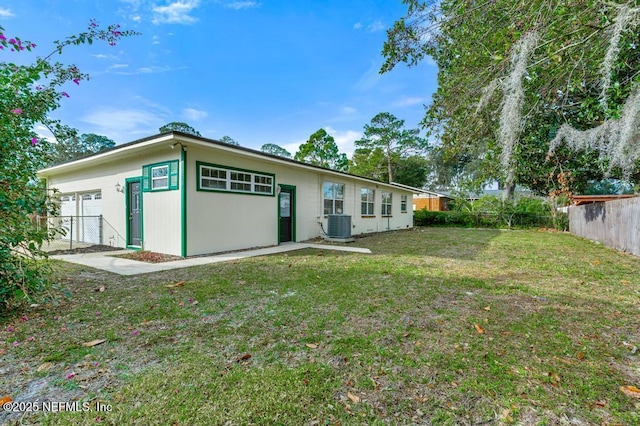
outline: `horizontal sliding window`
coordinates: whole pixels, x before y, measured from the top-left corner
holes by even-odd
[[[274,195],[275,176],[271,174],[227,167],[223,166],[197,162],[198,180],[198,190],[211,191],[217,191],[263,195]]]

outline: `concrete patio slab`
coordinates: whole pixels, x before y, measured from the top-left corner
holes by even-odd
[[[278,246],[243,251],[209,256],[196,257],[161,263],[150,263],[117,257],[112,257],[115,255],[128,253],[132,250],[62,255],[55,255],[50,258],[87,266],[121,275],[136,275],[189,267],[221,262],[231,261],[251,257],[262,256],[287,252],[308,248],[323,250],[332,250],[366,254],[372,254],[369,249],[353,247],[307,243],[285,243]]]

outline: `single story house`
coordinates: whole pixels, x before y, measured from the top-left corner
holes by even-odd
[[[49,189],[57,189],[62,213],[77,216],[76,225],[81,227],[81,217],[99,215],[102,223],[99,236],[86,232],[89,239],[99,238],[101,244],[186,256],[274,245],[290,241],[302,241],[322,236],[334,219],[352,235],[410,228],[413,224],[413,214],[408,204],[414,192],[400,185],[389,184],[268,154],[255,150],[177,132],[170,132],[126,143],[96,154],[41,170],[39,176],[45,179]],[[81,228],[75,235],[85,234]]]
[[[442,211],[449,210],[449,204],[453,198],[447,195],[440,193],[422,189],[419,193],[413,195],[413,211],[424,209],[432,211]]]

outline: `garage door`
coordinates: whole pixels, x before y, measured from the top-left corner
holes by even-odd
[[[65,240],[71,238],[75,241],[96,244],[100,244],[102,206],[102,201],[101,192],[93,192],[89,193],[74,195],[61,195],[60,214],[62,217],[62,226],[66,232]],[[79,216],[76,216],[76,205],[78,209]]]

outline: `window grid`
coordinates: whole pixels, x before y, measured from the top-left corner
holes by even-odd
[[[169,187],[169,179],[168,175],[169,173],[169,165],[164,165],[151,168],[151,190],[168,189]]]
[[[267,194],[273,194],[274,177],[246,171],[240,171],[230,170],[219,167],[200,165],[200,189],[209,190],[217,190],[235,192]]]
[[[343,214],[344,198],[344,184],[340,183],[330,182],[324,182],[323,190],[324,202],[324,215],[333,214]]]
[[[382,194],[382,213],[380,213],[384,216],[391,216],[392,210],[392,193],[390,192],[383,191]]]
[[[374,210],[375,190],[367,188],[361,188],[361,215],[366,216],[371,216],[375,215]]]
[[[407,211],[407,195],[401,195],[401,211],[402,213],[406,213]]]

